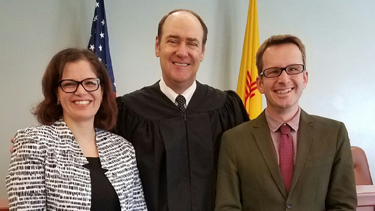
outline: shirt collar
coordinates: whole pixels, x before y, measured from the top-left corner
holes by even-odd
[[[162,76],[160,82],[159,80],[159,85],[161,92],[167,96],[173,103],[177,103],[175,101],[176,97],[180,94],[175,93],[171,88],[166,85],[163,79],[163,77]],[[181,94],[182,95],[185,97],[186,101],[186,107],[187,107],[195,91],[197,86],[196,81],[194,81],[192,85]]]
[[[294,130],[292,131],[297,131],[299,127],[299,123],[301,111],[301,108],[299,107],[297,112],[290,121],[286,122],[284,122],[276,118],[269,113],[267,109],[265,109],[265,114],[266,120],[270,129],[272,132],[276,132],[280,127],[282,124],[286,123]]]

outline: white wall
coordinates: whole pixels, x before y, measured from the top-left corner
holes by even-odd
[[[375,2],[371,0],[353,1],[349,0],[311,1],[287,0],[258,0],[258,11],[260,38],[261,42],[272,35],[289,33],[299,36],[307,47],[307,68],[309,72],[309,83],[300,102],[301,106],[308,112],[340,120],[346,124],[352,144],[362,147],[367,153],[374,180],[375,178],[375,144],[374,115],[375,101],[371,94],[375,88],[373,82],[375,78],[375,30],[374,26],[375,18],[371,13],[375,8]],[[40,81],[45,68],[52,56],[60,50],[67,47],[87,47],[95,3],[94,1],[59,0],[36,0],[32,1],[12,0],[1,0],[0,5],[0,100],[0,132],[1,136],[0,159],[0,198],[6,197],[5,184],[5,176],[9,163],[9,153],[10,139],[18,129],[37,124],[30,111],[42,98]],[[127,93],[153,83],[161,77],[158,60],[154,55],[154,44],[158,21],[167,12],[176,8],[187,8],[195,11],[203,17],[209,29],[205,58],[198,73],[198,80],[221,89],[235,89],[241,56],[243,39],[246,24],[248,0],[192,0],[188,2],[183,0],[124,0],[122,1],[106,1],[106,8],[112,58],[117,85],[118,95]]]

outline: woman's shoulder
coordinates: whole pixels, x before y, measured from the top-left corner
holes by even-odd
[[[58,139],[57,137],[67,128],[64,122],[57,121],[53,124],[51,125],[43,125],[33,126],[18,130],[15,135],[14,138],[14,144],[17,145],[17,143],[22,145],[27,144],[49,145],[53,143],[54,141]]]
[[[38,126],[33,126],[22,129],[20,129],[16,132],[15,139],[19,138],[32,137],[39,139],[40,137],[44,137],[54,133],[54,129],[52,126],[48,125],[40,125]]]
[[[14,137],[13,149],[17,156],[38,157],[43,157],[50,144],[51,136],[52,131],[50,126],[44,125],[34,126],[18,130]]]

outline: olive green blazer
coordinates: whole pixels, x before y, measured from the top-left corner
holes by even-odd
[[[357,200],[351,149],[347,131],[343,123],[322,117],[310,115],[302,110],[298,132],[297,153],[292,182],[289,195],[286,191],[279,168],[274,147],[266,120],[264,112],[257,118],[249,122],[244,123],[224,133],[221,144],[218,166],[217,193],[215,211],[233,210],[256,211],[279,211],[292,210],[299,211],[352,210],[356,209]]]

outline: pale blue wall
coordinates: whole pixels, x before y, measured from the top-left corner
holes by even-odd
[[[289,33],[299,36],[307,47],[307,68],[309,72],[309,83],[299,104],[308,112],[340,120],[346,124],[352,144],[364,148],[370,162],[373,178],[375,178],[375,132],[374,128],[375,111],[375,99],[371,94],[375,89],[375,40],[374,17],[371,13],[375,8],[375,2],[371,0],[353,1],[349,0],[311,1],[289,0],[258,0],[259,29],[261,42],[272,35]],[[35,0],[31,1],[15,0],[1,0],[0,5],[0,91],[0,132],[1,136],[0,163],[0,198],[6,197],[5,184],[5,176],[9,162],[9,140],[17,130],[37,123],[29,111],[42,98],[40,81],[46,65],[55,53],[66,47],[87,47],[95,3],[91,1],[63,0]],[[195,11],[203,17],[209,29],[205,58],[198,73],[198,80],[221,89],[235,89],[240,61],[248,6],[248,0],[192,0],[188,2],[183,0],[129,0],[115,1],[106,1],[107,22],[109,29],[110,45],[114,70],[117,83],[118,94],[124,94],[155,82],[161,75],[158,60],[154,54],[154,43],[158,22],[163,15],[174,8],[187,8]]]

